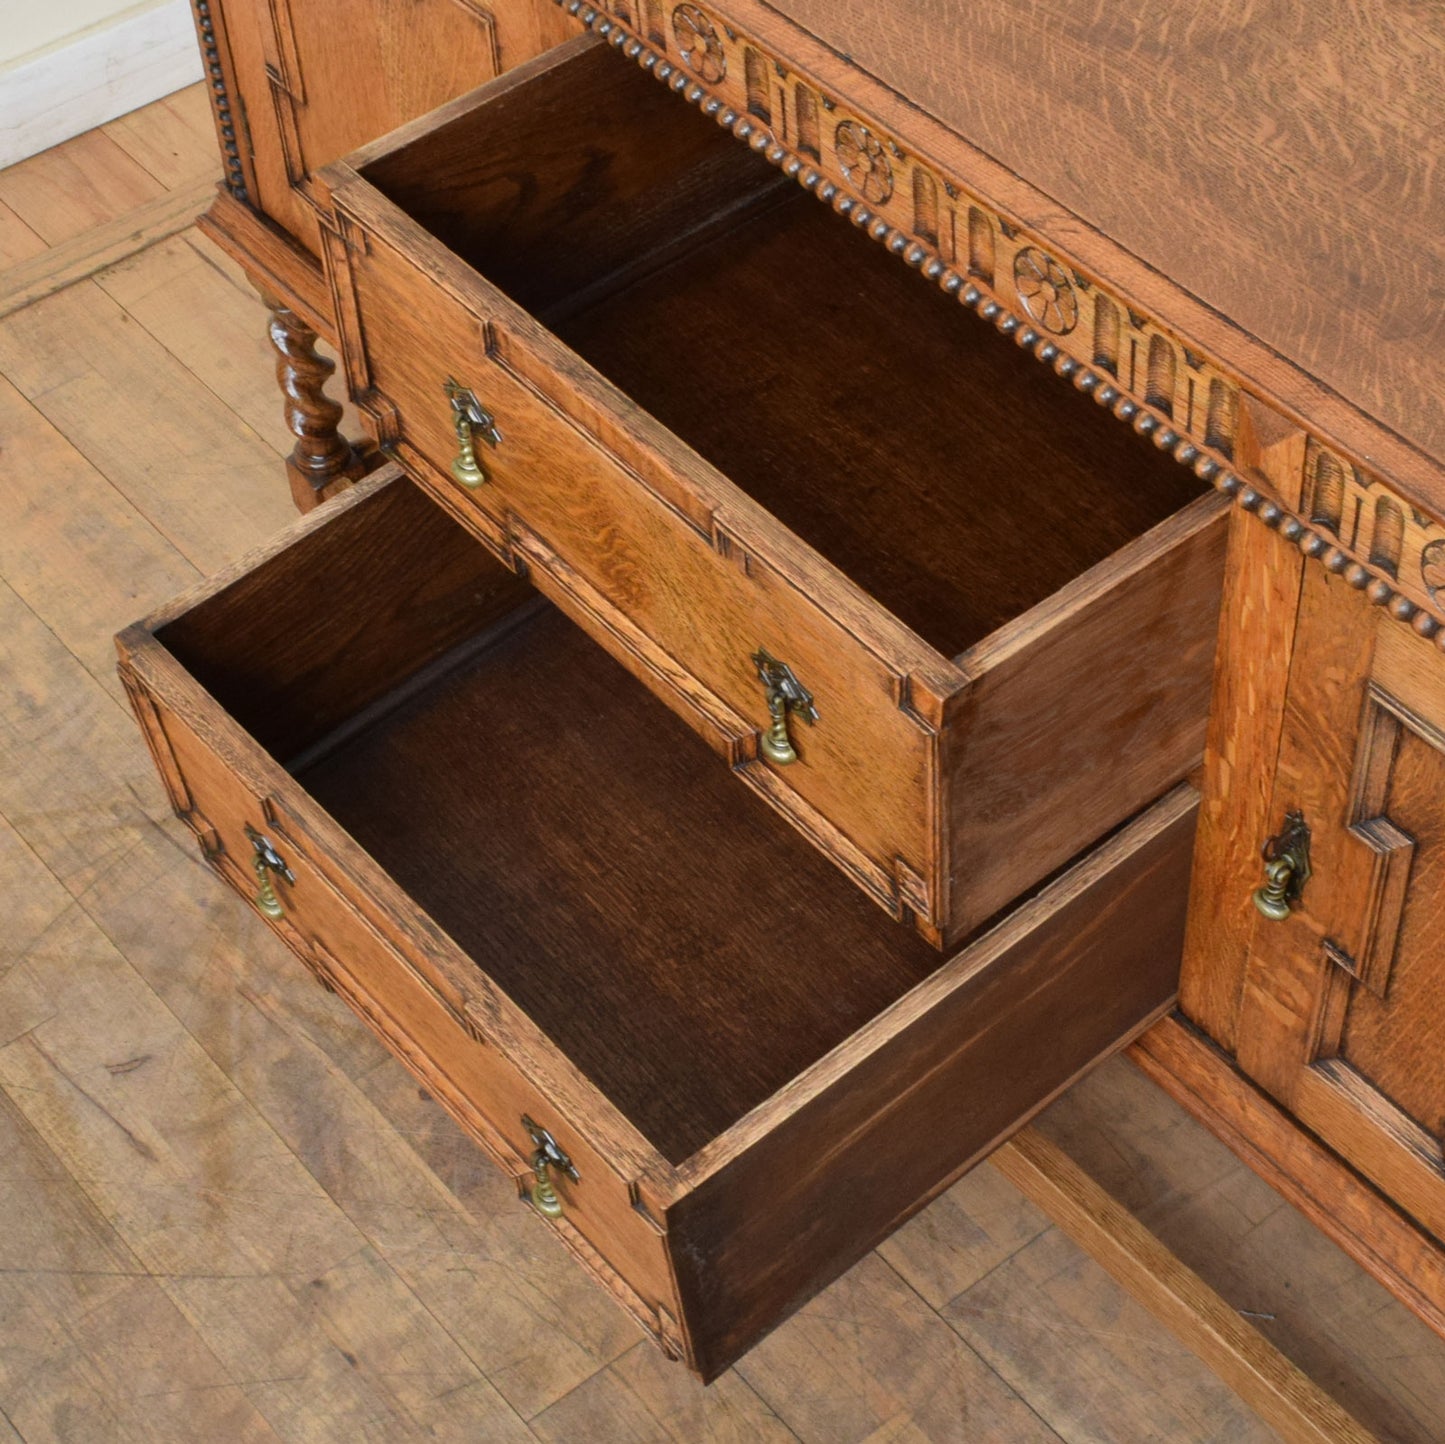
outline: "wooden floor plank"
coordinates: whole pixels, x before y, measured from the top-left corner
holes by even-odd
[[[737,1372],[801,1440],[832,1444],[859,1444],[886,1424],[896,1427],[905,1417],[932,1441],[1010,1440],[1014,1444],[1055,1444],[1060,1437],[969,1343],[948,1326],[874,1253],[802,1309],[786,1326],[767,1338],[738,1364]]]
[[[83,282],[0,320],[0,371],[196,567],[213,572],[295,516],[284,488],[277,485],[277,453],[232,413],[226,405],[93,283]]]
[[[11,268],[46,251],[48,244],[9,207],[0,202],[0,288],[5,285],[5,273]]]
[[[991,1167],[982,1166],[966,1176],[879,1246],[878,1252],[932,1308],[940,1309],[1049,1228],[1049,1220],[1019,1195],[1019,1191]]]
[[[143,765],[137,736],[124,726],[124,748],[141,768],[114,767],[108,746],[78,746],[67,758],[68,793],[26,768],[0,775],[0,807],[21,815],[96,920],[249,1100],[256,1105],[369,1239],[388,1243],[393,1264],[486,1360],[513,1402],[527,1413],[539,1410],[636,1342],[635,1326],[599,1291],[577,1292],[575,1267],[515,1199],[510,1183],[494,1172],[492,1195],[480,1217],[465,1212],[315,1041],[317,1035],[360,1067],[386,1062],[410,1088],[410,1080],[347,1010],[321,992],[250,911],[200,867],[187,833],[173,822],[164,834],[148,824],[165,811],[158,784]],[[61,587],[41,597],[47,614],[29,618],[13,593],[6,633],[17,649],[11,672],[38,680],[78,726],[99,732],[115,719],[96,682],[56,643],[61,634],[102,637],[122,623],[83,588]],[[173,589],[170,578],[153,574],[175,560],[158,533],[142,528],[125,569],[157,592],[120,603],[130,613],[147,610]],[[63,533],[92,513],[85,487],[45,489],[46,467],[38,468],[45,525]],[[46,814],[46,803],[78,792],[92,809],[78,829],[87,855],[69,857],[65,810]],[[62,441],[43,433],[26,448],[39,464],[51,458],[73,471]],[[88,856],[96,832],[108,842],[100,858]],[[96,809],[111,820],[98,829],[88,824]],[[536,1267],[539,1233],[549,1262]],[[467,1147],[453,1129],[450,1148]]]
[[[161,185],[171,190],[201,179],[219,180],[221,169],[210,102],[205,82],[198,82],[108,122],[99,129]]]
[[[120,865],[135,839],[167,811],[155,791],[154,771],[147,756],[136,748],[134,723],[121,704],[100,685],[10,587],[0,581],[0,809],[48,869],[74,897],[80,895],[108,868]]]
[[[7,1226],[0,1234],[0,1317],[7,1325],[5,1346],[0,1348],[0,1407],[28,1441],[84,1439],[170,1441],[186,1444],[203,1437],[245,1444],[275,1444],[275,1434],[153,1278],[128,1251],[77,1184],[8,1099],[0,1095],[0,1214]],[[0,855],[7,844],[0,828]]]
[[[0,200],[50,246],[56,246],[95,227],[110,222],[163,195],[167,188],[103,132],[92,130],[0,171]]]
[[[0,435],[25,464],[6,468],[0,479],[0,574],[95,677],[119,699],[123,694],[115,675],[115,653],[108,637],[163,599],[191,584],[200,574],[31,403],[0,376]]]
[[[943,1317],[1071,1444],[1140,1444],[1149,1440],[1210,1440],[1217,1444],[1265,1444],[1276,1437],[1212,1372],[1109,1279],[1105,1271],[1062,1234],[1051,1228],[944,1308]]]
[[[1119,1059],[1098,1071],[1054,1105],[1035,1125],[1133,1213],[1187,1265],[1247,1314],[1255,1328],[1314,1378],[1324,1382],[1345,1408],[1385,1439],[1430,1439],[1445,1416],[1445,1350],[1432,1330],[1397,1302],[1239,1159],[1133,1067]]]
[[[194,229],[155,246],[96,276],[97,284],[169,352],[217,395],[283,457],[295,442],[285,424],[280,394],[275,378],[275,354],[267,336],[268,313],[238,267]],[[347,402],[341,430],[357,438],[362,433],[353,408]],[[338,402],[344,399],[344,385],[338,376],[328,390]]]
[[[173,191],[164,192],[154,200],[115,219],[82,232],[63,243],[19,262],[0,274],[0,319],[70,286],[172,234],[192,226],[198,215],[208,206],[215,190],[212,180],[202,178]]]
[[[1105,1269],[1140,1303],[1288,1444],[1374,1444],[1374,1438],[1221,1297],[1043,1134],[1028,1127],[997,1151],[991,1163],[1055,1220],[1056,1226]]]
[[[525,1440],[526,1427],[301,1163],[232,1085],[80,908],[72,908],[49,929],[40,944],[64,967],[67,1007],[0,1049],[0,1087],[82,1187],[147,1273],[156,1279],[276,1431],[318,1438],[460,1437],[448,1399],[468,1395],[469,1428],[497,1441]]]
[[[324,993],[238,897],[217,887],[177,823],[168,842],[157,832],[139,841],[124,875],[114,871],[87,889],[85,908],[245,1098],[257,1109],[354,1225],[524,1417],[540,1411],[638,1341],[637,1329],[601,1290],[578,1290],[575,1263],[519,1202],[510,1178],[488,1165],[484,1206],[470,1210],[427,1168],[393,1120],[385,1116],[312,1039],[323,1010],[347,1047],[389,1071],[397,1088],[416,1094],[416,1085],[395,1060],[379,1058],[365,1028],[336,997]],[[448,1123],[452,1151],[469,1146]]]
[[[590,1378],[530,1422],[535,1436],[549,1444],[570,1444],[577,1439],[635,1441],[639,1444],[792,1444],[797,1437],[732,1370],[707,1389],[666,1361],[650,1343],[639,1342],[617,1363]]]

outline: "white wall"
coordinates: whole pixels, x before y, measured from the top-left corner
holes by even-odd
[[[187,0],[0,0],[0,167],[6,166],[202,78],[201,62]]]
[[[136,0],[0,0],[0,68],[57,43],[70,39],[93,27],[112,23],[127,12],[145,7],[145,0],[138,4]]]

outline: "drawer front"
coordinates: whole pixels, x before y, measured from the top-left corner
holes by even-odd
[[[461,1124],[518,1183],[520,1196],[532,1202],[535,1146],[523,1119],[547,1131],[576,1167],[576,1181],[556,1166],[547,1175],[561,1207],[555,1228],[603,1284],[672,1352],[677,1352],[671,1280],[660,1226],[634,1202],[632,1186],[589,1142],[586,1125],[569,1117],[500,1051],[488,1034],[483,1011],[469,1012],[466,999],[446,996],[450,989],[397,946],[375,908],[316,844],[298,809],[285,806],[263,787],[238,777],[189,724],[129,675],[125,682],[177,811],[198,835],[203,851],[216,870],[259,911],[318,979],[341,995]],[[254,867],[253,833],[271,844],[291,875],[287,879],[268,869],[264,883]]]
[[[461,294],[439,281],[422,255],[437,244],[415,229],[396,244],[342,212],[348,239],[331,247],[351,384],[410,470],[455,515],[476,530],[704,734],[735,769],[897,916],[908,908],[935,926],[945,915],[939,830],[938,747],[946,664],[916,643],[913,657],[887,640],[894,624],[745,499],[713,500],[704,464],[606,385],[495,289],[477,279]],[[815,726],[790,715],[787,728],[799,760],[780,767],[758,755],[771,715],[753,656],[760,648],[788,665],[815,701]],[[495,419],[500,442],[475,446],[489,479],[469,490],[450,476],[459,441],[444,384],[449,377],[472,390]]]
[[[699,1371],[711,1378],[1024,1123],[1076,1078],[1135,1035],[1171,1005],[1178,983],[1197,793],[1181,785],[862,1030],[710,1150],[687,1162],[667,1219],[682,1306]]]

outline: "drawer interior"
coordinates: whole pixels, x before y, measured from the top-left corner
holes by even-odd
[[[1206,486],[809,196],[714,123],[600,45],[515,85],[504,80],[449,108],[361,170],[367,179],[480,273],[535,313],[582,357],[945,655],[958,655],[1207,491]]]
[[[704,742],[567,619],[520,583],[417,490],[394,482],[158,630],[156,637],[543,1029],[670,1162],[683,1161],[939,967],[947,957],[889,918],[766,805],[735,784]]]

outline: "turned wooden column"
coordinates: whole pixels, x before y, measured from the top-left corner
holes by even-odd
[[[375,462],[368,444],[353,445],[338,432],[344,408],[325,394],[324,387],[335,371],[335,364],[316,350],[317,335],[298,314],[272,296],[262,296],[271,313],[269,336],[277,354],[276,375],[283,394],[286,423],[297,441],[286,463],[291,490],[298,509],[305,513],[367,472]]]

